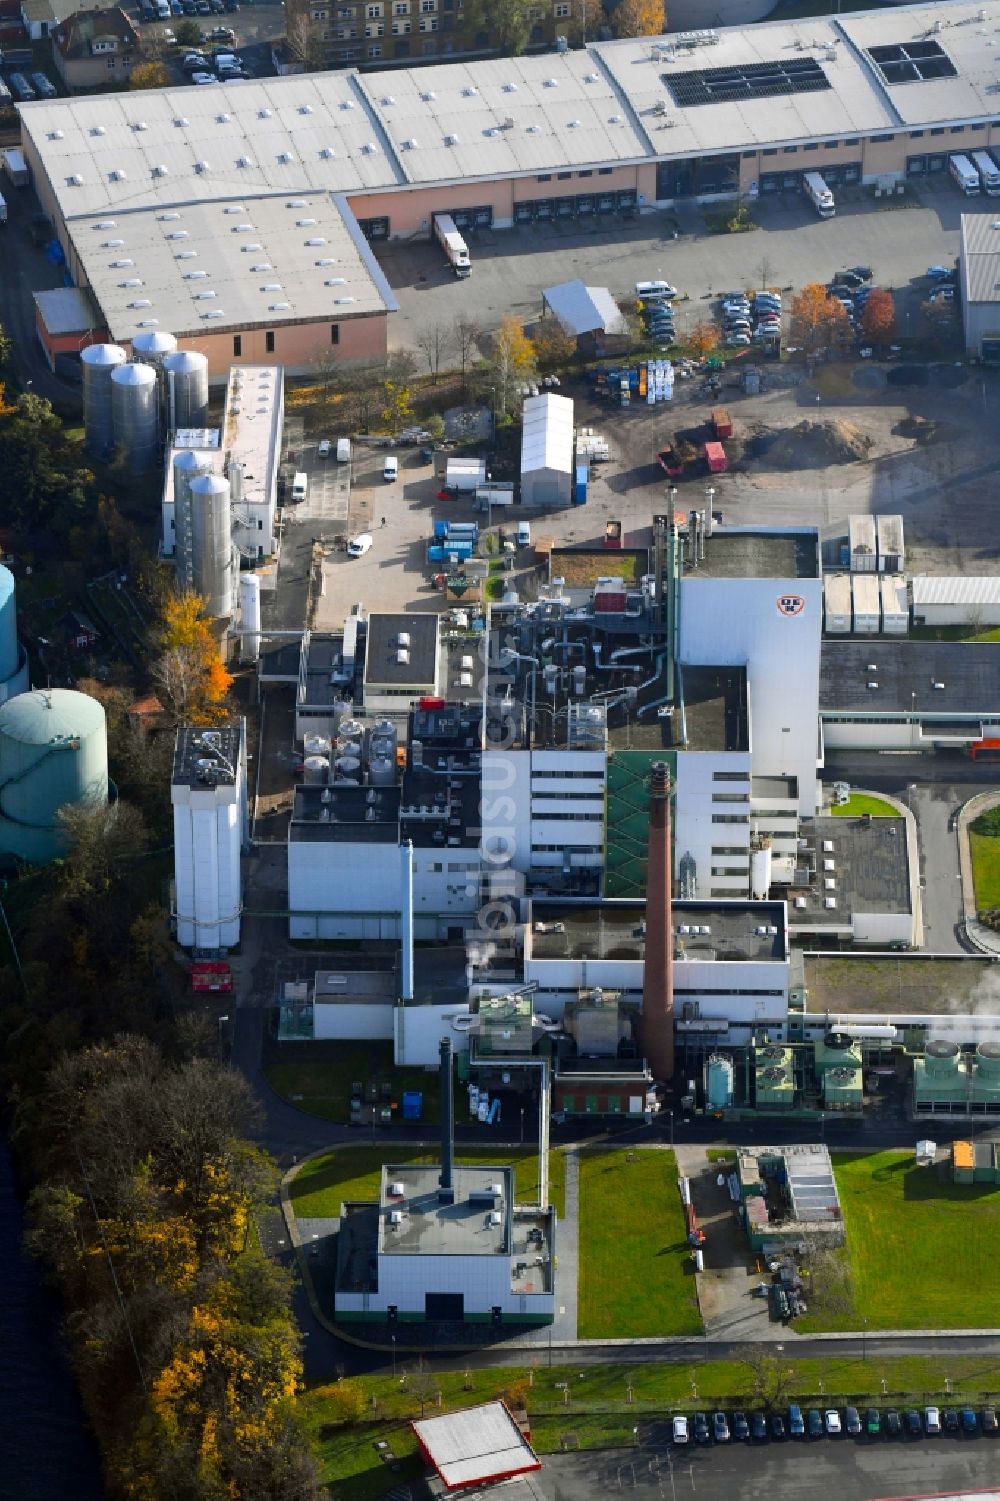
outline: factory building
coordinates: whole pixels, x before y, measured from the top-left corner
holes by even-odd
[[[958,626],[976,630],[992,629],[1000,624],[1000,576],[961,576],[911,575],[910,580],[914,623],[926,626]]]
[[[179,945],[199,952],[215,952],[232,948],[239,944],[242,906],[241,852],[247,841],[247,810],[245,732],[243,724],[212,729],[183,727],[177,731],[171,789],[174,835],[174,886],[172,910]]]
[[[567,220],[603,222],[684,199],[747,198],[799,189],[806,172],[819,171],[829,187],[869,182],[881,194],[906,181],[947,173],[949,154],[1000,146],[992,95],[995,78],[981,36],[1000,18],[1000,0],[953,0],[944,14],[932,4],[612,41],[545,55],[303,75],[20,105],[22,145],[43,210],[51,220],[75,285],[90,291],[107,336],[126,347],[142,329],[170,324],[182,348],[204,351],[217,382],[235,361],[276,360],[296,374],[333,349],[343,361],[385,354],[387,317],[397,304],[369,248],[370,240],[431,238],[434,213],[449,213],[460,229]],[[977,353],[989,355],[989,314],[967,332]],[[365,43],[367,63],[383,58],[383,40]],[[362,49],[349,44],[335,57],[352,64]]]
[[[963,750],[981,740],[1000,736],[1000,659],[990,643],[915,641],[884,636],[868,642],[825,639],[822,644],[819,709],[822,743],[825,750]]]
[[[829,1152],[823,1144],[801,1145],[749,1147],[738,1150],[735,1174],[741,1218],[753,1251],[762,1253],[766,1247],[780,1248],[803,1240],[834,1247],[842,1244],[845,1238],[843,1216]]]
[[[555,1309],[556,1215],[548,1204],[544,1150],[540,1155],[539,1204],[518,1204],[512,1167],[456,1165],[453,1136],[453,1057],[449,1038],[440,1044],[442,1151],[440,1164],[387,1165],[382,1169],[378,1202],[345,1203],[340,1218],[334,1302],[336,1320],[353,1325],[437,1324],[534,1325],[552,1323]]]

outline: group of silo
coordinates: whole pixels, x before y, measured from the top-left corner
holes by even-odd
[[[84,423],[87,448],[96,456],[104,458],[123,448],[129,469],[140,474],[156,465],[166,429],[206,426],[208,405],[208,360],[200,351],[178,350],[176,339],[169,333],[153,330],[135,335],[131,360],[125,349],[113,344],[96,344],[82,350]]]

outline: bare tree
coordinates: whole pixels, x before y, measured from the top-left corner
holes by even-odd
[[[293,59],[304,64],[308,68],[321,68],[324,62],[323,51],[319,38],[312,28],[309,15],[303,11],[293,14],[287,14],[285,42],[289,52]]]
[[[481,329],[476,322],[463,316],[458,316],[453,325],[453,341],[464,385],[469,367],[477,355],[481,336]]]
[[[762,1347],[757,1347],[745,1360],[750,1376],[751,1403],[770,1409],[782,1406],[794,1378],[794,1371],[782,1359]]]
[[[153,679],[158,691],[162,694],[174,718],[181,723],[188,715],[189,707],[197,697],[202,675],[201,665],[194,659],[193,654],[179,647],[168,650],[155,661],[151,670]]]
[[[447,359],[453,347],[454,339],[452,330],[439,323],[432,323],[423,326],[417,331],[415,342],[417,347],[426,359],[432,383],[436,385],[443,362]]]
[[[756,272],[761,290],[766,289],[774,277],[774,270],[773,263],[765,253],[757,264]]]

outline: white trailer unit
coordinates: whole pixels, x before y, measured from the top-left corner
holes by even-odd
[[[970,159],[979,176],[983,191],[989,196],[1000,196],[1000,169],[988,151],[978,150],[970,153]]]
[[[977,196],[980,192],[980,179],[978,173],[967,156],[961,154],[949,155],[949,172],[954,182],[966,196]]]
[[[847,573],[827,574],[824,579],[824,599],[825,629],[828,634],[847,634],[851,632],[852,614],[851,576]]]
[[[447,458],[445,482],[447,488],[465,492],[474,492],[486,482],[486,460],[474,458]]]
[[[434,233],[456,275],[462,279],[471,275],[471,265],[468,248],[450,215],[436,213],[433,217]]]
[[[819,216],[823,218],[833,217],[836,212],[834,196],[820,173],[811,171],[804,173],[802,181],[803,191],[812,204]]]
[[[853,632],[858,635],[873,635],[879,633],[881,621],[881,599],[878,576],[873,573],[857,573],[852,576]]]
[[[909,622],[907,591],[905,578],[899,574],[880,575],[879,582],[880,587],[883,633],[893,635],[907,635]]]
[[[864,572],[875,573],[877,569],[877,548],[875,519],[869,514],[849,516],[849,561],[851,573]]]
[[[904,566],[903,517],[897,514],[878,516],[877,524],[878,572],[887,574],[902,573]]]
[[[3,168],[11,183],[15,188],[28,187],[30,183],[30,175],[26,160],[21,150],[17,148],[7,148],[2,153]]]

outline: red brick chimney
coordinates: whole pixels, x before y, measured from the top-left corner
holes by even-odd
[[[672,960],[673,956],[670,798],[672,790],[669,768],[665,762],[654,762],[650,769],[650,816],[649,820],[644,987],[640,1038],[644,1054],[655,1079],[666,1083],[672,1079],[674,1071],[674,1037]]]

